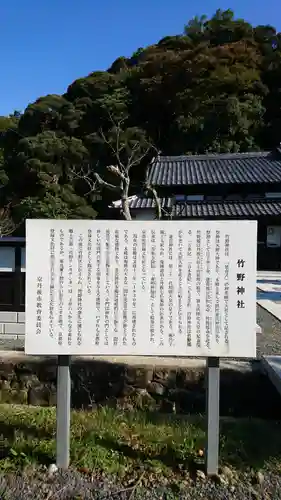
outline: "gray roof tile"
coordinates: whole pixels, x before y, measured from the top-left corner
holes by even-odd
[[[281,155],[275,155],[270,152],[257,152],[253,153],[225,154],[182,156],[160,156],[153,160],[148,170],[148,181],[151,185],[160,186],[196,185],[217,184],[275,183],[281,182]]]
[[[175,217],[189,218],[190,217],[223,217],[227,218],[244,217],[276,216],[281,216],[281,200],[272,202],[266,201],[236,202],[231,201],[219,202],[202,202],[179,204],[173,205],[172,214]]]
[[[154,199],[150,198],[134,196],[129,201],[129,205],[130,209],[140,209],[155,208],[156,204]],[[173,198],[168,197],[164,197],[159,199],[162,208],[170,208],[173,204]]]
[[[164,209],[170,209],[173,217],[187,218],[194,217],[223,217],[227,218],[244,217],[277,216],[281,216],[281,200],[273,200],[234,201],[208,202],[204,201],[198,202],[174,203],[174,198],[165,197],[167,198],[160,198],[161,207]],[[155,208],[155,203],[154,199],[135,196],[129,201],[130,209],[144,209]]]

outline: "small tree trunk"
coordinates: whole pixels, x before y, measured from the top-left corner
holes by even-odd
[[[162,211],[160,201],[158,197],[156,189],[152,188],[151,187],[151,191],[155,202],[156,208],[157,219],[160,220],[161,220],[162,216]]]
[[[125,219],[129,221],[132,220],[129,205],[128,195],[129,191],[129,179],[128,179],[124,182],[124,186],[122,192],[122,199],[121,197],[122,205],[122,212]]]
[[[152,195],[155,203],[157,219],[160,220],[161,220],[162,216],[162,211],[160,201],[158,197],[156,189],[149,185],[147,185],[146,188],[149,193],[150,191]]]

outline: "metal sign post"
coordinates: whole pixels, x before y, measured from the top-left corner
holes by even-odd
[[[219,358],[209,357],[211,358],[207,358],[206,371],[206,409],[207,431],[205,462],[206,471],[207,475],[215,475],[218,473],[219,453],[219,410],[220,388],[220,379]]]
[[[59,469],[68,469],[70,458],[70,421],[71,399],[71,388],[70,365],[71,358],[67,355],[62,356],[58,356],[57,377],[57,413],[56,418],[57,422],[56,427],[56,464]]]

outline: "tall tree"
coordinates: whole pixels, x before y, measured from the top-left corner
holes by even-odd
[[[121,212],[126,220],[131,220],[129,201],[131,174],[132,169],[140,165],[143,160],[152,152],[153,147],[144,130],[131,124],[129,110],[129,93],[124,89],[118,89],[111,95],[98,99],[95,104],[96,108],[99,107],[99,111],[102,118],[102,125],[98,131],[87,136],[87,143],[90,149],[94,151],[98,159],[96,163],[82,164],[80,168],[74,167],[73,172],[74,176],[87,182],[89,187],[89,191],[93,192],[99,189],[106,189],[117,194],[121,199]]]

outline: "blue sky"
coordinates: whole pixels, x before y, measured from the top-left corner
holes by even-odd
[[[237,17],[242,17],[254,24],[271,24],[281,31],[281,21],[280,0],[242,0],[230,1],[198,0],[194,2],[187,0],[144,0],[140,1],[118,0],[2,0],[0,10],[1,21],[0,36],[0,49],[2,72],[0,83],[0,114],[5,115],[16,110],[23,110],[31,102],[43,95],[55,93],[59,94],[64,92],[69,84],[95,70],[106,69],[119,55],[129,56],[139,47],[155,43],[164,36],[181,33],[188,20],[197,14],[213,14],[217,8],[233,8]]]

